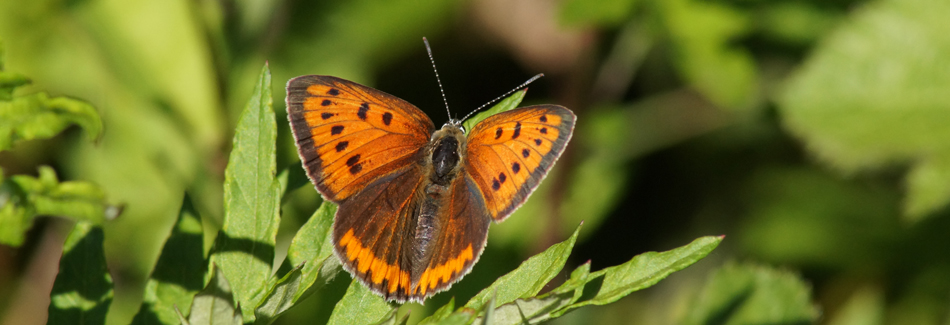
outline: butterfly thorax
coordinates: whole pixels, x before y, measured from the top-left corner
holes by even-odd
[[[412,267],[411,276],[414,285],[428,266],[434,250],[431,244],[438,238],[443,228],[443,220],[438,216],[444,216],[441,210],[450,204],[452,183],[457,179],[462,169],[466,140],[463,131],[457,126],[448,122],[443,128],[433,133],[430,141],[424,150],[425,157],[422,166],[426,179],[421,188],[424,193],[420,193],[424,198],[415,221],[414,241],[412,247]]]
[[[460,127],[452,123],[446,123],[441,129],[433,133],[428,147],[426,161],[424,162],[427,175],[430,181],[438,185],[447,186],[456,176],[460,170],[465,144],[465,135]]]

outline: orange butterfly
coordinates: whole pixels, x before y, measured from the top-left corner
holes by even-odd
[[[572,135],[576,116],[567,108],[555,105],[529,106],[494,115],[480,122],[466,135],[459,120],[451,120],[438,131],[424,113],[411,104],[381,91],[331,76],[308,75],[291,79],[287,85],[287,111],[303,165],[315,186],[326,199],[339,205],[334,221],[332,238],[336,255],[350,273],[377,294],[396,302],[419,301],[446,289],[470,271],[484,249],[490,221],[501,222],[526,200],[561,154]]]

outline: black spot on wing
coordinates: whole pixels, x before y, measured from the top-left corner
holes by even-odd
[[[331,127],[331,135],[336,135],[340,134],[344,130],[344,126],[340,125],[335,125]]]
[[[540,118],[540,121],[543,122],[547,122],[547,118],[546,115],[542,115]]]
[[[539,133],[546,134],[547,134],[547,129],[546,127],[542,127],[539,131],[541,132]]]
[[[328,99],[324,99],[321,103],[322,106],[328,106],[332,104],[332,102]]]
[[[495,138],[495,139],[499,139],[501,136],[503,132],[502,127],[501,129],[500,127],[496,129]]]
[[[496,191],[500,189],[500,184],[498,179],[493,179],[492,184],[492,189]]]
[[[362,168],[361,164],[357,164],[351,167],[350,166],[349,172],[352,174],[356,174],[360,172]]]
[[[382,115],[382,117],[383,123],[388,126],[390,125],[392,120],[393,116],[390,112],[387,112]]]
[[[530,155],[530,151],[527,149],[523,149],[522,151],[522,155],[524,158],[528,158]]]
[[[347,166],[349,166],[351,167],[355,165],[359,162],[360,156],[360,154],[356,154],[348,159],[346,162]]]
[[[513,164],[512,162],[512,170],[514,173],[518,173],[520,170],[520,164],[518,162],[514,162]]]
[[[541,145],[542,141],[541,139],[534,139],[535,144],[537,145]]]
[[[339,90],[338,90],[334,88],[330,88],[327,92],[327,94],[332,95],[330,96],[335,96],[339,95]]]
[[[364,121],[365,121],[367,117],[367,113],[369,109],[368,103],[365,102],[361,104],[357,114],[360,119]]]
[[[324,112],[322,113],[321,114],[321,118],[324,120],[328,119],[334,116],[335,115],[334,113]]]
[[[503,184],[505,182],[507,177],[506,176],[504,173],[500,173],[498,177],[499,182]]]
[[[513,135],[511,139],[515,139],[519,137],[520,135],[521,128],[521,124],[520,122],[516,122]]]
[[[340,141],[335,147],[336,151],[339,152],[340,152],[346,149],[348,145],[348,141]]]

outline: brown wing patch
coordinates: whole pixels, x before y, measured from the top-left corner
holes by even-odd
[[[405,166],[413,162],[420,150],[428,141],[434,126],[426,115],[409,103],[380,91],[338,78],[326,76],[303,76],[289,80],[287,87],[287,102],[288,116],[305,169],[319,191],[331,201],[338,202],[353,195],[371,182],[391,171]]]
[[[572,134],[575,118],[571,111],[561,106],[553,105],[541,105],[516,109],[491,116],[476,125],[470,133],[467,148],[466,168],[481,191],[491,216],[497,221],[501,221],[522,204],[541,181],[563,151]]]
[[[334,251],[348,271],[368,287],[390,300],[406,301],[410,299],[411,277],[411,262],[406,252],[407,247],[412,247],[414,229],[413,216],[418,210],[417,191],[424,177],[417,166],[409,166],[382,177],[368,185],[364,190],[341,202],[334,221],[333,233]]]
[[[434,252],[428,264],[422,273],[413,277],[415,286],[411,292],[414,299],[421,300],[438,292],[446,290],[470,271],[472,266],[476,263],[484,248],[490,223],[490,218],[477,186],[470,177],[461,177],[453,182],[449,206],[444,208],[441,214],[439,223],[443,225],[439,237],[432,248]]]

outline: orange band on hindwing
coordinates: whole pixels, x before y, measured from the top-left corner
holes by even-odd
[[[369,248],[363,246],[360,242],[354,235],[354,231],[350,228],[339,241],[338,244],[346,253],[346,257],[350,263],[357,265],[357,269],[361,273],[367,275],[364,279],[376,285],[382,285],[384,280],[388,281],[387,291],[392,294],[400,287],[404,287],[407,292],[409,288],[409,276],[408,272],[400,270],[399,266],[387,263],[373,254]]]

